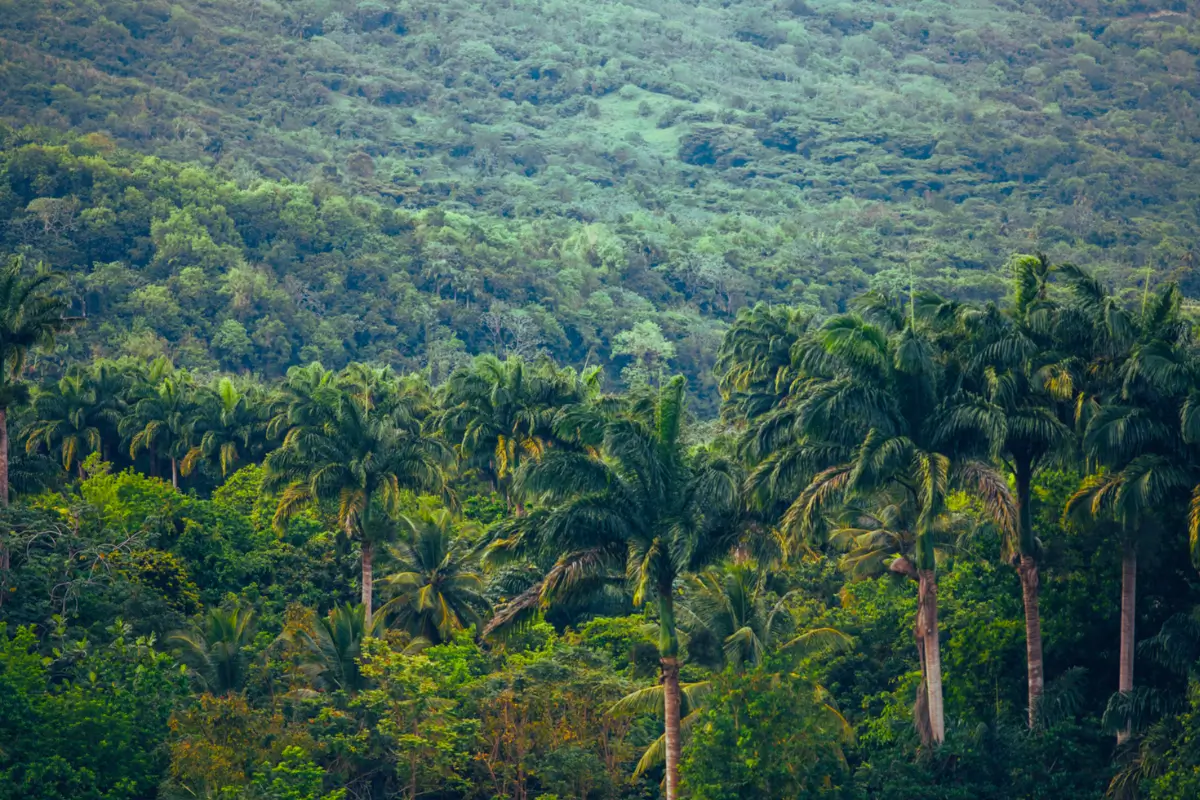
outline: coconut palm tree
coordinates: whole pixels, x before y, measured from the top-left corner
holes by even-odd
[[[728,552],[737,537],[739,471],[730,460],[705,451],[689,452],[682,441],[686,383],[676,376],[654,392],[630,402],[624,409],[610,415],[598,429],[598,440],[590,450],[551,449],[540,459],[524,463],[513,486],[538,508],[498,527],[489,556],[505,554],[555,560],[541,581],[498,611],[487,629],[491,633],[548,605],[599,592],[614,581],[627,580],[635,605],[654,604],[657,610],[665,726],[666,796],[677,798],[681,747],[680,719],[682,696],[679,675],[679,634],[676,605],[677,585],[682,578]]]
[[[395,570],[381,581],[393,597],[379,609],[380,616],[392,616],[394,622],[414,636],[438,643],[449,640],[455,632],[482,623],[481,612],[489,606],[482,593],[483,579],[477,568],[477,555],[472,545],[456,527],[456,522],[449,510],[439,509],[428,513],[400,518],[405,530],[399,541],[389,547],[395,566]]]
[[[178,632],[169,637],[169,642],[174,648],[181,662],[187,666],[195,679],[210,693],[220,695],[238,692],[244,686],[249,658],[249,646],[253,640],[255,632],[254,614],[252,610],[235,607],[227,610],[218,608],[211,609],[187,631]]]
[[[454,455],[441,441],[425,433],[420,422],[394,410],[405,405],[388,399],[386,403],[366,402],[364,394],[341,390],[321,394],[319,410],[315,408],[305,421],[289,430],[281,446],[267,457],[265,464],[266,489],[281,493],[275,517],[277,526],[301,508],[320,503],[335,503],[337,523],[347,538],[360,542],[362,557],[362,600],[368,625],[373,617],[373,565],[376,546],[395,534],[394,516],[403,491],[440,492],[446,488],[445,472]]]
[[[38,348],[53,348],[56,335],[68,329],[74,320],[67,316],[69,302],[51,293],[55,286],[55,276],[39,267],[37,276],[24,277],[25,261],[21,255],[9,259],[0,270],[0,506],[9,503],[9,483],[8,468],[9,450],[7,424],[8,410],[14,405],[25,402],[29,394],[28,387],[21,379],[29,353]]]
[[[63,468],[69,473],[74,467],[79,471],[79,477],[83,478],[82,463],[87,454],[101,450],[102,432],[94,423],[93,412],[96,405],[96,395],[83,371],[76,369],[67,373],[52,387],[34,392],[31,411],[33,417],[25,432],[27,454],[35,454],[43,444],[48,451],[58,450]]]

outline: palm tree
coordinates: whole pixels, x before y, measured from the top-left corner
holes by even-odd
[[[367,623],[364,605],[343,604],[332,609],[328,615],[288,626],[281,638],[299,647],[301,669],[319,689],[340,690],[352,693],[362,689],[364,682],[359,666],[362,644],[367,637],[376,636],[382,632],[384,617],[379,615],[372,623]]]
[[[1014,536],[1005,540],[1007,554],[1017,563],[1024,605],[1027,649],[1028,725],[1034,726],[1038,718],[1037,706],[1045,689],[1039,593],[1039,543],[1034,535],[1032,482],[1035,472],[1072,441],[1070,428],[1061,420],[1074,397],[1075,384],[1069,356],[1062,352],[1057,338],[1060,308],[1049,299],[1049,279],[1055,270],[1043,256],[1022,256],[1013,260],[1014,286],[1012,306],[1003,312],[992,304],[982,310],[968,309],[959,315],[964,332],[962,360],[966,375],[966,388],[953,399],[949,413],[944,416],[942,435],[964,448],[970,448],[969,439],[981,440],[992,454],[1001,459],[1015,480],[1015,498],[1018,524]]]
[[[419,421],[396,410],[405,404],[389,399],[384,403],[367,402],[364,394],[343,390],[321,394],[320,405],[305,421],[289,430],[281,446],[266,458],[266,489],[281,492],[275,517],[277,526],[303,507],[324,502],[336,502],[337,523],[347,538],[360,542],[362,557],[362,600],[368,625],[373,615],[373,556],[379,541],[395,534],[391,516],[396,512],[402,491],[439,492],[446,488],[445,471],[453,455],[439,440],[425,433]]]
[[[1068,275],[1075,309],[1085,323],[1080,339],[1086,342],[1087,382],[1077,396],[1077,418],[1083,430],[1083,452],[1093,470],[1067,504],[1067,513],[1116,521],[1122,552],[1119,694],[1133,692],[1138,553],[1149,532],[1165,526],[1174,506],[1198,485],[1195,457],[1187,448],[1194,432],[1189,394],[1198,380],[1193,332],[1181,315],[1182,295],[1172,283],[1152,295],[1147,289],[1139,312],[1131,312],[1084,271],[1073,268]],[[1129,736],[1126,729],[1117,735],[1120,742]]]
[[[307,365],[290,368],[280,390],[271,400],[271,410],[266,432],[267,437],[272,440],[282,437],[289,429],[314,422],[310,415],[317,413],[331,405],[326,399],[329,394],[338,392],[335,372],[325,369],[318,361]]]
[[[763,666],[768,656],[786,654],[792,658],[811,657],[817,654],[849,649],[851,638],[831,627],[798,631],[788,603],[798,591],[789,591],[776,598],[768,588],[770,575],[745,562],[721,568],[711,568],[688,579],[680,603],[680,627],[688,634],[689,659],[715,669],[729,668],[741,672]],[[706,680],[681,685],[680,733],[684,736],[706,706],[712,685]],[[662,684],[633,692],[616,703],[609,713],[635,712],[662,715],[664,711],[664,693]],[[666,751],[664,734],[646,749],[635,770],[635,777],[663,763]],[[818,686],[817,690],[823,709],[830,717],[834,727],[849,735],[850,727],[837,709],[827,691]]]
[[[539,458],[547,448],[562,443],[556,435],[555,422],[565,408],[581,402],[593,391],[598,372],[590,372],[581,376],[570,369],[559,369],[546,358],[531,364],[518,356],[503,361],[491,355],[482,355],[451,373],[444,387],[439,423],[446,436],[455,443],[464,462],[480,470],[511,504],[511,479],[526,458]]]
[[[538,505],[535,511],[499,526],[489,555],[521,555],[555,559],[542,581],[495,613],[488,633],[518,621],[546,605],[597,592],[615,580],[628,580],[636,606],[652,602],[657,605],[665,726],[666,796],[677,798],[681,747],[680,714],[682,698],[679,676],[679,634],[676,613],[677,581],[727,552],[738,536],[733,520],[738,509],[740,475],[733,462],[705,451],[689,453],[682,442],[685,395],[683,378],[675,377],[654,393],[630,403],[603,423],[594,450],[555,449],[523,465],[513,488]]]
[[[195,391],[185,373],[166,375],[149,393],[137,400],[130,412],[121,422],[120,430],[130,441],[129,451],[130,457],[136,459],[139,452],[145,450],[149,452],[153,472],[160,452],[170,460],[172,487],[179,488],[179,461],[190,451],[197,410],[193,397]]]
[[[264,417],[265,408],[261,388],[255,385],[240,390],[229,377],[222,377],[213,388],[199,393],[198,398],[199,414],[194,423],[196,439],[179,464],[182,475],[189,475],[199,463],[211,463],[219,469],[222,478],[227,477],[241,461],[252,460],[268,425]]]
[[[248,649],[255,635],[254,611],[235,607],[228,610],[216,608],[209,610],[190,630],[173,634],[169,639],[181,661],[208,692],[215,694],[228,694],[240,691],[245,681],[249,655]]]
[[[454,516],[444,508],[415,517],[400,517],[407,534],[389,548],[397,569],[381,582],[396,595],[380,608],[380,616],[395,614],[396,622],[414,636],[426,639],[436,644],[449,640],[455,632],[481,623],[480,611],[489,605],[482,593],[484,579],[476,570],[476,554],[471,544],[456,531]]]
[[[913,297],[906,312],[885,297],[868,296],[862,313],[836,316],[793,347],[793,357],[798,365],[787,402],[765,416],[748,451],[761,458],[748,483],[753,496],[766,503],[795,498],[782,513],[783,529],[810,536],[824,526],[824,513],[840,504],[885,496],[905,507],[904,516],[912,521],[915,568],[918,581],[918,619],[930,742],[940,743],[944,738],[939,636],[937,618],[936,540],[948,493],[959,487],[978,495],[1002,530],[1015,526],[1015,514],[1005,481],[989,466],[950,447],[936,435],[955,376],[947,370],[941,322],[953,308],[932,296]],[[926,723],[918,719],[918,728],[926,731]]]
[[[25,402],[29,389],[21,379],[29,352],[39,347],[52,349],[56,335],[68,329],[74,320],[67,315],[69,307],[67,301],[50,293],[54,285],[53,275],[41,269],[32,279],[23,277],[24,257],[18,256],[9,259],[6,265],[0,269],[0,505],[8,505],[9,497],[7,412],[11,406]]]
[[[35,391],[31,409],[33,417],[25,433],[27,454],[35,454],[43,444],[48,451],[59,449],[63,469],[69,473],[73,467],[78,468],[79,478],[83,477],[83,460],[86,455],[101,450],[102,433],[94,423],[93,412],[96,402],[96,394],[89,385],[85,374],[76,369],[63,376],[52,389]]]

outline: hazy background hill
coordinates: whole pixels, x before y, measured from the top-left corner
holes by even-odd
[[[745,303],[764,298],[831,311],[864,286],[921,287],[965,297],[996,297],[1009,253],[1037,249],[1087,265],[1118,287],[1138,291],[1149,275],[1175,274],[1192,293],[1200,168],[1196,3],[1082,1],[674,2],[236,0],[231,2],[99,0],[0,0],[0,115],[4,120],[0,213],[9,219],[0,248],[47,260],[72,274],[81,307],[94,321],[75,345],[103,354],[166,352],[185,367],[276,373],[313,358],[337,367],[354,357],[432,368],[436,377],[471,350],[546,351],[572,362],[682,368],[711,399],[710,361],[725,323]]]

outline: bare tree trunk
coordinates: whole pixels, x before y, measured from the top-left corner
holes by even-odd
[[[940,745],[945,737],[943,697],[937,610],[937,585],[936,572],[931,569],[919,571],[919,594],[918,613],[922,631],[926,669],[926,685],[931,739],[934,745]]]
[[[173,455],[170,459],[171,465],[172,487],[178,490],[179,484],[178,463],[176,458]]]
[[[1020,562],[1017,568],[1022,588],[1025,619],[1027,658],[1028,723],[1031,730],[1037,723],[1039,706],[1044,690],[1044,670],[1042,636],[1040,622],[1040,582],[1039,567],[1035,556],[1036,546],[1032,528],[1032,464],[1027,458],[1018,462],[1015,472],[1018,513]]]
[[[913,630],[919,663],[921,679],[913,707],[913,715],[914,725],[923,746],[929,746],[932,742],[932,733],[929,718],[928,693],[927,687],[928,679],[920,615],[918,612],[918,619]]]
[[[1132,691],[1134,676],[1134,649],[1135,641],[1137,554],[1135,545],[1129,544],[1124,547],[1122,566],[1121,611],[1120,621],[1119,692],[1124,694]],[[1130,731],[1127,726],[1117,736],[1118,744],[1125,742],[1130,736]]]
[[[361,547],[362,557],[362,578],[361,599],[364,609],[365,626],[368,631],[372,625],[373,611],[373,546],[371,542],[364,540]]]
[[[662,682],[664,690],[666,773],[665,779],[666,787],[666,800],[674,800],[678,797],[679,775],[679,765],[681,758],[681,741],[680,718],[681,694],[679,682],[679,666],[678,659],[674,657],[663,657],[661,661],[662,675]]]
[[[150,463],[150,477],[154,478],[158,478],[158,472],[157,449],[152,443],[148,448],[148,451]]]
[[[7,407],[0,407],[0,506],[7,506],[9,502],[9,447],[7,427]]]
[[[1028,723],[1030,728],[1036,727],[1039,711],[1039,707],[1044,690],[1044,668],[1040,619],[1040,579],[1037,561],[1033,556],[1022,556],[1018,570],[1022,588],[1025,616],[1028,686]]]

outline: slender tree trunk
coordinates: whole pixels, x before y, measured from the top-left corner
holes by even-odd
[[[371,542],[364,540],[361,547],[362,557],[362,578],[361,601],[364,607],[365,625],[368,631],[372,625],[373,613],[373,546]]]
[[[932,742],[932,733],[929,719],[928,696],[927,686],[928,680],[921,623],[918,614],[918,618],[913,630],[918,657],[921,678],[913,708],[914,725],[923,746],[929,746]]]
[[[7,427],[7,408],[0,405],[0,506],[7,506],[9,502],[9,447]]]
[[[659,644],[664,695],[664,728],[666,767],[665,783],[666,787],[665,800],[677,800],[679,783],[679,767],[682,749],[680,724],[681,692],[679,681],[678,641],[671,585],[660,587],[659,596],[660,628],[660,640]]]
[[[148,447],[148,451],[150,463],[150,477],[154,478],[158,478],[158,471],[157,448],[152,444]]]
[[[678,659],[674,657],[663,657],[661,661],[663,689],[664,687],[666,772],[666,800],[675,800],[678,796],[679,774],[679,765],[681,758],[681,737],[680,720],[681,692],[679,682],[679,666]]]
[[[1027,460],[1018,463],[1016,471],[1016,498],[1018,507],[1019,541],[1020,560],[1018,572],[1021,583],[1025,616],[1028,694],[1028,723],[1031,729],[1037,724],[1038,709],[1044,690],[1044,672],[1043,649],[1040,619],[1040,574],[1035,552],[1036,545],[1032,528],[1031,488],[1032,478],[1032,467]]]
[[[1122,566],[1121,610],[1119,672],[1119,692],[1124,693],[1132,692],[1134,676],[1134,656],[1136,609],[1137,552],[1133,543],[1124,546]],[[1130,736],[1130,731],[1127,726],[1117,736],[1118,744],[1125,742]]]
[[[170,459],[171,467],[172,486],[178,491],[179,484],[178,461],[173,455]]]
[[[943,698],[937,608],[937,582],[936,573],[933,569],[919,570],[919,594],[918,613],[922,629],[926,670],[926,685],[931,739],[934,745],[942,744],[945,736]]]
[[[1028,686],[1028,724],[1031,729],[1037,724],[1039,708],[1044,690],[1044,668],[1040,619],[1040,580],[1038,564],[1034,556],[1022,556],[1018,569],[1022,588],[1025,616]]]

